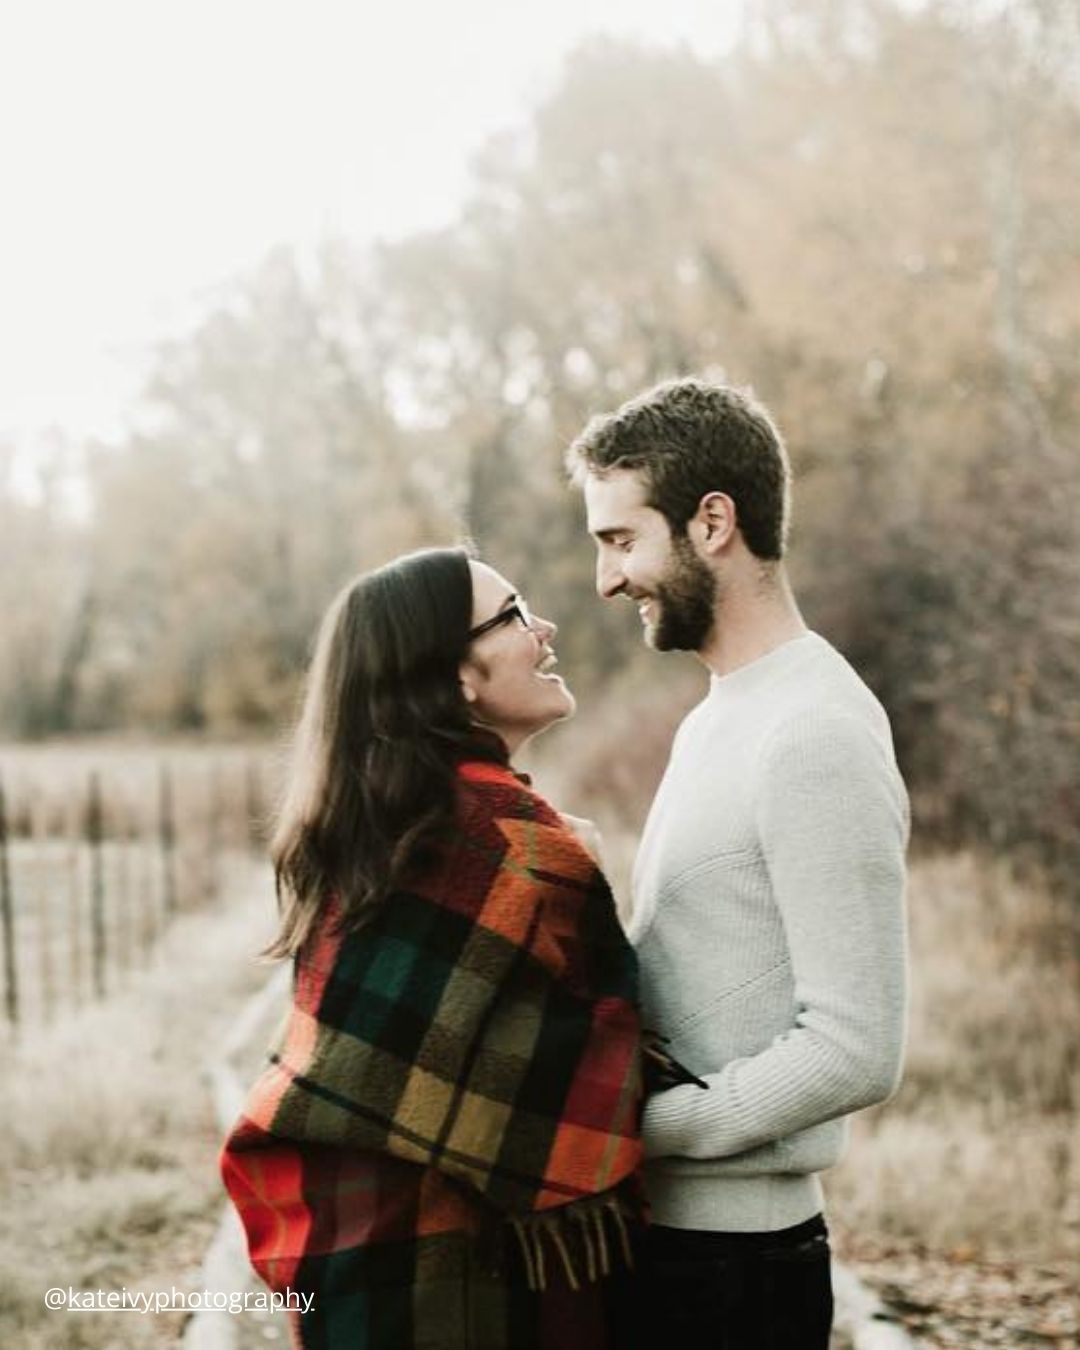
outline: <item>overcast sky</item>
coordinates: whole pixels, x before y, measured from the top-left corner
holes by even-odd
[[[28,446],[43,428],[55,424],[74,436],[119,434],[150,342],[191,313],[191,297],[257,262],[276,241],[312,244],[324,235],[391,236],[450,218],[463,194],[469,155],[493,131],[520,123],[554,80],[564,54],[588,35],[604,32],[716,53],[731,39],[738,0],[550,0],[526,6],[499,0],[385,0],[98,0],[0,0],[0,434]]]

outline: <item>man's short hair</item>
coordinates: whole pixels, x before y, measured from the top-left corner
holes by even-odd
[[[783,555],[787,535],[790,469],[782,437],[766,411],[748,391],[689,377],[664,382],[629,401],[614,413],[595,416],[569,448],[565,461],[571,477],[579,486],[589,472],[601,477],[615,469],[639,470],[645,483],[648,505],[664,514],[674,536],[683,535],[703,496],[711,492],[723,492],[734,500],[738,527],[749,550],[761,560],[779,560]]]

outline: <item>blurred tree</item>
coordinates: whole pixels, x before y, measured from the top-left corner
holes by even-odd
[[[328,246],[306,277],[298,261],[284,250],[271,256],[258,274],[228,289],[191,337],[162,348],[147,400],[144,430],[123,447],[100,451],[95,466],[98,583],[110,620],[109,658],[101,667],[104,689],[122,689],[132,719],[158,726],[260,725],[288,713],[316,619],[335,589],[350,575],[397,550],[453,530],[452,517],[424,479],[423,442],[407,434],[392,411],[376,322],[369,325],[363,275],[345,267],[341,249]]]
[[[70,729],[76,692],[90,654],[94,620],[94,598],[88,586],[83,556],[84,531],[68,500],[67,489],[73,473],[74,447],[59,434],[48,434],[34,449],[32,484],[17,485],[16,466],[19,456],[13,443],[0,443],[0,674],[4,724],[9,733],[28,737]]]
[[[620,688],[638,717],[653,687],[632,607],[600,606],[590,594],[593,562],[577,497],[563,484],[562,450],[587,419],[661,377],[695,370],[753,384],[785,428],[798,477],[793,565],[810,620],[851,654],[889,705],[926,837],[979,838],[1046,859],[1077,858],[1080,718],[1074,687],[1080,651],[1077,425],[1080,421],[1080,71],[1076,3],[1036,0],[974,6],[940,0],[752,0],[738,47],[717,61],[599,41],[583,47],[523,131],[494,138],[477,157],[469,196],[455,224],[368,252],[339,243],[304,261],[284,250],[219,295],[194,333],[160,351],[138,434],[92,458],[93,517],[49,553],[63,575],[40,579],[44,599],[0,656],[0,689],[9,726],[120,723],[221,727],[277,721],[288,708],[314,623],[331,591],[355,569],[468,527],[488,555],[559,621],[563,662],[597,714],[583,781],[600,782],[620,746],[610,702]],[[3,500],[7,533],[25,548],[56,524],[55,512]]]
[[[557,615],[569,616],[559,644],[580,681],[602,680],[639,654],[637,620],[616,610],[589,606],[592,552],[582,533],[580,505],[564,486],[561,451],[590,415],[663,376],[717,364],[727,330],[746,303],[712,220],[728,187],[725,171],[732,152],[723,131],[731,116],[724,81],[715,69],[686,54],[654,53],[603,43],[587,46],[569,64],[562,84],[523,137],[495,140],[476,163],[473,194],[458,228],[386,251],[383,261],[386,290],[403,305],[405,347],[398,362],[418,403],[445,410],[444,440],[466,483],[465,517],[482,547]]]

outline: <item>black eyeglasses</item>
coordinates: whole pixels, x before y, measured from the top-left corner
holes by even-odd
[[[532,631],[534,624],[534,619],[525,601],[520,597],[514,597],[512,601],[508,606],[486,621],[469,630],[467,637],[470,642],[480,636],[517,618],[526,630]]]

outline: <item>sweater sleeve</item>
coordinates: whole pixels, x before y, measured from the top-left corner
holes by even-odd
[[[905,854],[908,830],[907,798],[887,740],[859,717],[822,710],[782,726],[767,746],[758,778],[757,824],[772,891],[785,930],[794,980],[794,1023],[758,1053],[731,1062],[707,1078],[709,1090],[684,1085],[649,1099],[643,1126],[647,1153],[705,1159],[735,1155],[886,1099],[896,1088],[901,1067],[906,1016]]]

